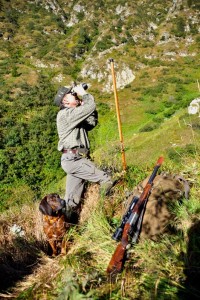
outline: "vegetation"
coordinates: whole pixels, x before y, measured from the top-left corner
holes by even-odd
[[[190,102],[199,96],[199,23],[199,5],[197,0],[182,1],[182,5],[173,8],[171,1],[154,0],[140,1],[136,4],[131,1],[86,1],[78,2],[54,1],[55,7],[51,6],[49,1],[16,1],[2,0],[0,10],[0,100],[1,104],[0,153],[0,196],[0,267],[3,274],[13,274],[7,282],[0,274],[2,293],[10,292],[16,299],[150,299],[198,299],[200,295],[198,284],[200,243],[199,238],[199,207],[198,194],[200,182],[199,172],[200,126],[198,115],[188,115],[187,108]],[[114,97],[108,86],[110,76],[108,62],[109,57],[114,57],[117,76],[127,65],[133,72],[136,78],[118,91],[126,157],[128,169],[121,186],[117,186],[111,198],[97,199],[97,192],[85,195],[86,216],[80,226],[74,227],[66,237],[71,245],[67,257],[51,259],[48,255],[48,248],[42,230],[41,217],[38,211],[39,200],[47,193],[57,192],[63,197],[65,186],[65,175],[60,166],[60,154],[57,150],[56,114],[57,110],[53,103],[53,99],[59,86],[70,85],[73,81],[89,83],[89,90],[95,97],[99,114],[99,125],[89,133],[92,157],[95,163],[116,176],[122,172],[121,157]],[[166,235],[159,242],[145,241],[136,245],[130,252],[130,258],[122,274],[118,276],[116,282],[110,282],[104,273],[116,245],[110,238],[114,229],[120,220],[119,212],[126,198],[126,193],[130,192],[136,184],[145,178],[159,155],[165,156],[163,171],[182,174],[192,185],[190,200],[172,208],[175,215],[173,222],[176,231],[174,235]],[[21,228],[17,234],[10,232],[15,224]],[[90,201],[94,200],[95,205],[91,205]]]

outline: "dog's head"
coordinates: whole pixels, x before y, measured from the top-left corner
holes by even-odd
[[[42,199],[39,205],[39,209],[44,215],[55,216],[56,216],[61,212],[64,207],[65,209],[66,204],[65,200],[61,199],[59,195],[57,194],[48,194]]]

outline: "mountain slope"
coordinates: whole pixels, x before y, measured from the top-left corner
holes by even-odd
[[[147,135],[154,145],[158,143],[154,138],[154,130],[159,131],[174,114],[184,107],[187,124],[187,106],[199,93],[197,82],[199,78],[199,1],[166,1],[164,6],[162,1],[137,1],[137,4],[131,1],[89,1],[75,1],[71,2],[59,1],[7,1],[1,0],[0,23],[1,106],[1,138],[1,178],[5,186],[2,190],[3,208],[7,200],[11,201],[13,185],[21,185],[32,190],[39,196],[49,183],[60,179],[64,175],[60,169],[59,154],[56,149],[57,137],[55,123],[56,107],[53,106],[53,99],[58,87],[62,85],[69,85],[75,80],[79,82],[84,81],[89,84],[89,91],[95,96],[100,114],[99,126],[91,135],[92,148],[97,162],[101,165],[110,161],[114,150],[117,168],[121,168],[120,163],[120,145],[118,139],[116,115],[109,58],[114,58],[114,62],[125,146],[129,165],[144,161],[151,161],[160,153],[166,153],[176,141],[176,138],[169,138],[168,142],[155,149],[156,153],[148,154],[148,146],[137,142],[135,135],[141,138]],[[105,163],[98,151],[111,153]],[[173,130],[179,130],[178,121],[171,129],[171,136],[174,136]],[[182,133],[185,145],[192,142],[187,140],[187,133]],[[197,125],[194,130],[198,140],[199,130]],[[113,142],[113,149],[106,147]]]
[[[194,299],[199,296],[198,284],[193,286],[189,275],[199,267],[199,205],[198,194],[200,181],[199,177],[200,115],[189,115],[187,109],[190,102],[199,96],[200,69],[199,64],[200,35],[199,0],[153,1],[147,0],[129,1],[119,0],[114,1],[106,0],[92,1],[36,0],[0,0],[0,113],[1,123],[0,134],[1,140],[0,157],[1,201],[0,205],[1,217],[0,221],[1,245],[1,262],[2,270],[16,267],[16,276],[22,279],[24,274],[32,273],[29,279],[18,283],[20,287],[16,292],[20,299],[74,299],[165,299]],[[90,134],[92,156],[96,164],[118,175],[122,168],[118,128],[112,82],[110,58],[114,59],[125,152],[128,167],[126,175],[121,185],[117,186],[112,196],[107,199],[100,199],[96,210],[93,203],[98,197],[97,191],[90,187],[86,199],[91,202],[85,206],[85,218],[80,227],[73,229],[68,238],[73,240],[71,251],[67,257],[53,260],[47,257],[47,246],[42,237],[42,226],[37,203],[46,193],[57,192],[63,197],[65,185],[65,175],[60,166],[60,154],[57,150],[56,116],[57,109],[52,102],[58,87],[65,85],[70,86],[73,81],[89,83],[89,90],[95,97],[99,114],[99,124]],[[184,206],[177,205],[173,222],[177,235],[166,236],[158,243],[147,241],[138,245],[130,259],[130,263],[118,281],[112,285],[105,276],[105,269],[115,246],[109,238],[117,222],[115,214],[126,203],[126,193],[150,172],[152,166],[160,155],[164,156],[163,171],[177,173],[185,176],[193,187],[190,201],[184,201]],[[26,232],[25,238],[11,234],[11,227],[17,224]],[[11,287],[18,281],[10,277],[6,282],[6,288]],[[191,266],[187,265],[191,258]]]

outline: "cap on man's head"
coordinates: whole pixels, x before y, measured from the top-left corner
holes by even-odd
[[[65,95],[71,92],[72,88],[73,87],[68,88],[66,87],[63,87],[59,88],[59,89],[54,99],[54,103],[58,106],[60,106],[60,104],[62,100]]]

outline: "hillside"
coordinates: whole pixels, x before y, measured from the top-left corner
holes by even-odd
[[[72,2],[54,1],[14,1],[1,1],[0,43],[1,55],[1,135],[2,139],[1,156],[1,177],[6,185],[6,193],[3,188],[3,199],[11,201],[12,189],[11,185],[23,185],[24,189],[39,195],[48,183],[55,181],[64,176],[59,167],[59,154],[56,150],[57,137],[55,127],[56,108],[52,102],[58,86],[69,85],[75,80],[79,82],[84,81],[88,83],[90,92],[94,95],[99,106],[100,116],[100,125],[92,136],[92,147],[96,161],[100,164],[111,162],[119,168],[119,147],[116,117],[109,58],[114,58],[125,146],[127,150],[128,164],[136,164],[145,160],[151,162],[162,152],[167,158],[173,144],[184,149],[187,144],[193,144],[187,126],[180,127],[179,121],[173,125],[173,116],[182,111],[181,119],[187,124],[193,122],[198,141],[198,119],[188,121],[187,107],[192,100],[199,95],[197,81],[199,77],[199,1],[166,1],[164,6],[161,1],[138,1],[137,3],[118,1],[114,4],[109,1]],[[158,130],[159,148],[154,150],[155,141],[152,137]],[[161,137],[164,131],[171,136],[164,141]],[[115,162],[111,160],[109,153],[116,156]],[[101,161],[106,152],[107,162]],[[145,154],[147,149],[152,149],[152,153]]]
[[[5,222],[7,212],[10,219],[15,220],[12,209],[17,211],[16,220],[20,220],[19,210],[28,204],[33,211],[37,210],[36,205],[44,194],[57,191],[63,196],[65,185],[65,175],[60,166],[60,154],[57,150],[56,114],[57,109],[52,102],[59,86],[69,86],[74,82],[86,82],[89,87],[89,92],[95,96],[99,117],[99,124],[90,134],[92,157],[96,164],[118,174],[122,169],[119,136],[112,82],[111,68],[109,59],[113,58],[114,62],[128,173],[126,177],[124,190],[130,189],[148,174],[157,158],[162,154],[165,159],[163,170],[182,174],[195,186],[192,197],[195,202],[199,185],[199,172],[200,122],[199,115],[189,115],[187,109],[191,101],[199,96],[200,67],[200,0],[153,1],[147,0],[130,1],[118,0],[80,1],[48,0],[42,1],[0,0],[0,83],[1,123],[0,134],[1,138],[0,157],[1,200],[0,207]],[[112,298],[106,287],[106,292],[94,299],[129,299],[119,298],[117,286]],[[190,205],[188,210],[192,221],[195,216],[199,221],[199,214]],[[124,195],[124,191],[116,190],[117,208]],[[94,287],[102,289],[96,274]],[[81,291],[85,296],[89,289],[85,287]],[[168,299],[176,299],[172,292]],[[106,227],[105,235],[111,230]],[[83,262],[85,256],[79,253]],[[72,258],[74,265],[79,264]],[[92,281],[90,273],[88,283]],[[101,273],[104,266],[100,265]]]
[[[136,5],[130,1],[118,1],[114,4],[109,1],[72,2],[54,1],[39,2],[35,1],[1,1],[0,43],[1,55],[1,135],[2,139],[1,156],[1,177],[6,187],[2,192],[4,198],[9,203],[13,185],[22,185],[25,189],[39,196],[48,183],[56,181],[64,175],[59,169],[59,154],[56,150],[57,137],[55,127],[56,108],[52,102],[58,86],[69,85],[75,80],[79,82],[84,81],[88,83],[90,92],[94,95],[99,106],[100,116],[100,125],[91,137],[94,156],[99,164],[107,163],[119,165],[119,147],[116,117],[109,58],[114,58],[125,146],[127,150],[128,164],[136,164],[145,160],[151,162],[162,152],[167,158],[173,144],[183,148],[188,144],[195,144],[189,137],[190,133],[187,126],[180,127],[178,122],[172,125],[173,116],[182,111],[182,118],[186,124],[193,122],[198,141],[198,119],[188,121],[187,107],[192,100],[199,95],[197,81],[199,77],[199,1],[166,1],[164,6],[161,1],[138,1]],[[146,149],[154,149],[155,141],[152,137],[159,130],[158,136],[169,130],[170,137],[158,144],[159,148],[146,155]],[[105,151],[108,162],[101,162]],[[110,151],[112,157],[118,157],[113,162],[110,157]],[[147,148],[144,141],[148,142]]]

